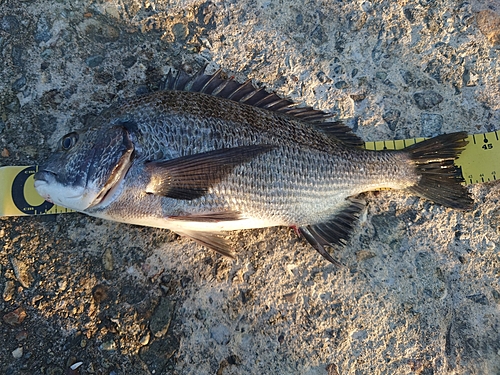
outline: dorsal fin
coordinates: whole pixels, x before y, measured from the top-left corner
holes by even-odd
[[[276,93],[270,93],[264,89],[254,87],[250,80],[240,83],[229,77],[220,69],[211,75],[204,74],[205,67],[192,76],[179,69],[175,75],[170,70],[161,88],[167,90],[198,92],[218,97],[229,99],[233,101],[276,112],[282,113],[312,124],[318,130],[350,146],[363,146],[363,141],[353,133],[351,128],[338,121],[325,121],[334,115],[308,107],[302,107],[290,100],[281,98]]]

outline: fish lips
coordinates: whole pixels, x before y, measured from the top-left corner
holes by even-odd
[[[74,209],[79,209],[80,204],[77,204],[81,199],[85,192],[85,187],[76,185],[77,186],[66,187],[57,180],[57,173],[42,168],[37,172],[35,173],[34,178],[35,179],[34,186],[39,195],[43,197],[46,200],[52,203],[65,206]],[[64,200],[59,199],[64,196]],[[75,205],[71,203],[75,201]]]

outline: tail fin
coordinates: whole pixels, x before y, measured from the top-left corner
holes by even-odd
[[[464,181],[460,169],[454,164],[454,160],[458,157],[468,143],[467,139],[467,133],[463,132],[458,132],[435,137],[413,145],[405,149],[414,163],[417,172],[421,177],[418,184],[409,188],[410,191],[417,195],[428,199],[445,206],[453,208],[467,210],[472,208],[473,202],[466,188],[460,184]]]

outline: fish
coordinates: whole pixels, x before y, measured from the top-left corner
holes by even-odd
[[[171,71],[158,91],[122,99],[103,111],[83,130],[75,130],[63,136],[48,160],[41,164],[34,178],[35,189],[46,200],[91,216],[119,222],[168,229],[229,257],[235,257],[234,249],[224,236],[228,231],[279,226],[292,227],[329,262],[340,265],[331,253],[347,244],[366,205],[363,193],[385,189],[403,189],[409,193],[453,209],[470,210],[474,203],[463,183],[462,171],[453,163],[467,145],[466,132],[443,134],[399,150],[372,151],[364,149],[362,140],[343,122],[332,120],[331,114],[295,103],[272,92],[254,86],[250,80],[241,84],[220,70],[211,75],[202,70],[192,76],[180,70],[175,74]]]

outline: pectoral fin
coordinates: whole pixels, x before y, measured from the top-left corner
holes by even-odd
[[[237,166],[250,160],[262,153],[269,151],[274,146],[264,145],[251,145],[217,150],[178,158],[165,161],[155,161],[146,163],[146,169],[150,176],[150,181],[146,188],[147,193],[165,196],[176,199],[191,200],[202,197],[208,190],[211,187],[219,182]]]
[[[300,232],[313,247],[326,259],[335,265],[340,266],[341,264],[331,256],[325,248],[325,246],[344,246],[352,233],[353,228],[360,214],[365,207],[365,201],[351,199],[349,205],[340,211],[327,222],[311,225],[299,228]]]

